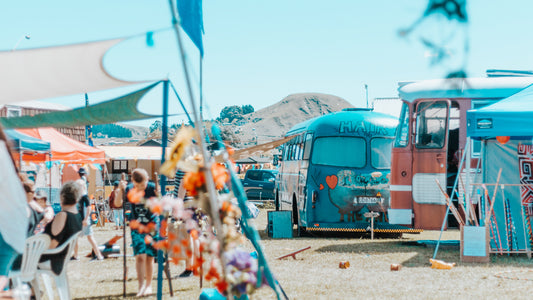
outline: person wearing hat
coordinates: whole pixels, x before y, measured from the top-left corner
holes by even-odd
[[[34,200],[43,210],[44,217],[43,218],[39,223],[36,228],[34,232],[34,234],[41,233],[43,232],[46,225],[53,220],[54,216],[54,211],[50,204],[47,203],[47,197],[46,193],[42,190],[38,190],[35,194]]]
[[[83,228],[82,229],[82,236],[87,236],[88,241],[91,245],[96,258],[99,260],[103,260],[104,258],[98,247],[96,240],[94,239],[92,226],[90,217],[92,212],[90,201],[88,195],[88,191],[87,187],[88,183],[87,176],[87,172],[85,168],[81,167],[78,172],[80,179],[76,180],[76,184],[80,187],[81,195],[82,195],[78,203],[79,214],[81,215]],[[75,260],[79,260],[78,249],[78,242],[75,245],[73,257],[71,259]]]

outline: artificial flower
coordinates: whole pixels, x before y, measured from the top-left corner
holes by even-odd
[[[174,178],[176,166],[183,156],[187,147],[192,144],[192,140],[195,135],[194,128],[186,126],[181,128],[175,138],[168,157],[167,159],[160,168],[160,172],[170,178]]]
[[[134,187],[128,191],[127,197],[130,203],[137,204],[141,202],[141,201],[144,196],[145,192],[144,190],[140,190]]]
[[[225,184],[229,179],[229,175],[224,165],[215,163],[211,165],[211,170],[213,177],[213,179],[215,183],[216,189],[222,189],[225,185]]]

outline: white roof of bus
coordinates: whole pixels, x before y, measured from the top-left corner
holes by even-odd
[[[490,77],[488,78],[466,78],[444,79],[425,80],[402,85],[398,88],[399,96],[403,101],[412,102],[417,99],[430,98],[499,98],[508,97],[533,84],[533,77]]]

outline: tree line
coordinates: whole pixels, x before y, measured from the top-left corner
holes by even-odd
[[[107,135],[107,137],[128,138],[132,137],[133,135],[132,131],[129,129],[119,125],[115,124],[104,124],[102,125],[93,125],[92,128],[93,135],[94,137],[98,137],[98,132],[102,135]]]

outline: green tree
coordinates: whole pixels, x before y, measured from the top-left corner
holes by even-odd
[[[251,105],[245,105],[243,106],[242,107],[242,111],[243,115],[247,114],[255,112],[254,111],[254,107]]]
[[[102,125],[95,125],[92,127],[93,135],[97,136],[98,134],[99,133],[103,135],[107,135],[109,137],[132,137],[132,133],[130,129],[124,127],[116,124],[104,124]]]
[[[155,122],[150,125],[149,129],[150,133],[152,133],[156,131],[162,131],[162,122],[160,120],[156,120]]]

